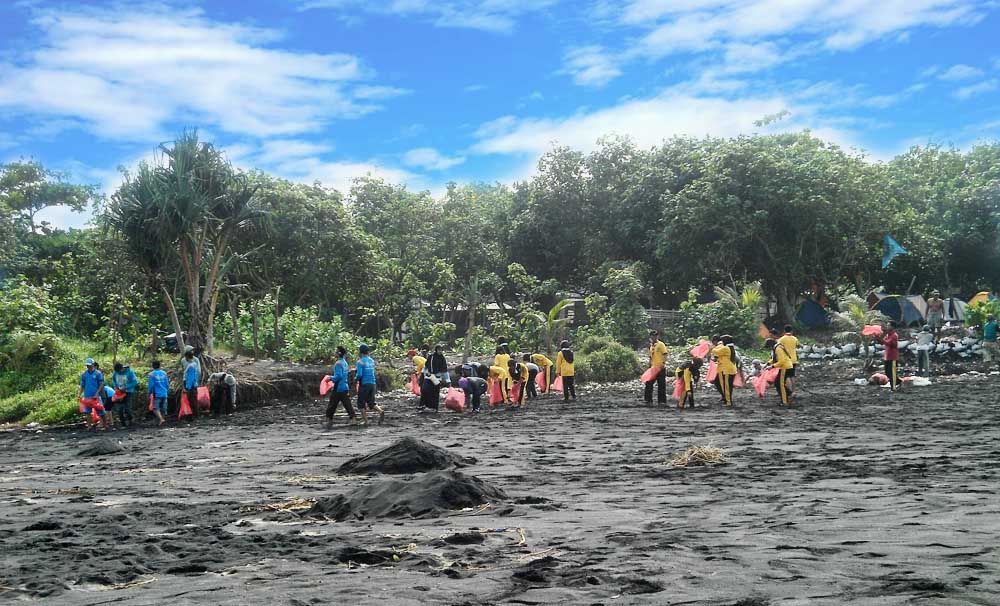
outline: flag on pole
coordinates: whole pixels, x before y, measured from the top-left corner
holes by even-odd
[[[904,248],[887,233],[884,237],[884,252],[882,262],[882,268],[886,270],[895,256],[903,254],[908,254],[908,251]]]

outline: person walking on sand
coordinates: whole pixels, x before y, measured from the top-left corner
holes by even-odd
[[[355,377],[359,385],[357,401],[357,409],[361,412],[363,424],[367,424],[368,416],[368,409],[378,413],[378,424],[383,423],[384,413],[383,408],[375,403],[376,381],[376,369],[374,361],[369,355],[370,349],[367,344],[361,344],[359,348],[360,357],[356,365]]]
[[[987,321],[983,328],[983,360],[988,364],[996,358],[1000,358],[1000,350],[998,350],[998,324],[996,318],[992,313],[987,316]]]
[[[574,353],[570,347],[569,341],[565,340],[560,343],[560,350],[557,355],[556,364],[556,372],[558,376],[562,377],[563,383],[564,402],[572,401],[576,401],[575,384],[574,385],[575,376]]]
[[[331,429],[338,406],[342,404],[349,417],[349,422],[353,424],[357,421],[356,414],[349,395],[349,365],[346,359],[347,352],[345,347],[337,345],[336,352],[337,360],[334,364],[331,379],[333,386],[330,393],[329,402],[326,412],[326,428]]]
[[[450,375],[446,358],[443,353],[443,346],[439,344],[435,346],[434,353],[430,354],[423,369],[423,381],[421,385],[421,401],[424,410],[439,410],[440,392],[442,388],[450,386]]]
[[[199,409],[198,395],[197,393],[200,380],[200,363],[194,355],[194,347],[188,346],[185,350],[185,355],[181,362],[184,369],[184,390],[187,395],[188,401],[192,414],[192,422],[198,417]]]
[[[726,343],[724,339],[720,338],[713,349],[711,350],[711,354],[715,357],[717,365],[717,375],[715,379],[716,385],[723,397],[723,404],[726,406],[732,406],[733,400],[733,390],[736,373],[738,372],[737,366],[733,361],[733,349]]]
[[[941,296],[940,290],[933,290],[931,296],[927,301],[927,324],[932,332],[934,342],[940,340],[944,323],[945,309],[945,303]]]
[[[139,381],[130,366],[117,362],[113,365],[112,383],[117,397],[122,398],[116,403],[116,407],[115,415],[119,420],[123,427],[130,427],[133,422],[133,398]]]
[[[782,345],[791,358],[792,366],[787,373],[789,385],[789,389],[794,390],[796,379],[795,379],[798,366],[797,348],[799,347],[799,340],[794,335],[792,325],[784,325],[784,333],[781,337],[777,339],[777,342]]]
[[[656,371],[655,377],[645,383],[644,392],[644,400],[646,404],[652,404],[653,387],[655,382],[657,393],[657,403],[662,404],[667,403],[666,386],[666,371],[665,364],[668,351],[666,346],[660,339],[660,335],[658,331],[654,331],[650,333],[650,345],[649,349],[650,363],[650,368]]]
[[[695,408],[694,389],[698,382],[700,377],[700,369],[703,361],[699,358],[693,358],[675,369],[674,375],[677,382],[681,382],[683,391],[678,399],[678,407],[683,410],[688,404],[690,408]]]
[[[775,339],[771,338],[765,342],[765,348],[769,349],[771,353],[771,358],[768,366],[780,370],[775,381],[775,388],[779,395],[782,406],[788,406],[793,393],[793,391],[788,383],[787,373],[792,367],[792,362],[790,352]]]
[[[152,411],[158,419],[160,425],[164,425],[167,412],[167,404],[169,392],[169,377],[161,368],[161,362],[158,360],[153,360],[151,364],[153,370],[149,373],[147,381],[147,391],[152,399]]]
[[[924,325],[921,331],[915,335],[917,359],[918,363],[918,375],[926,377],[930,376],[930,355],[935,346],[934,335],[930,325]]]
[[[889,379],[890,390],[894,392],[899,388],[899,376],[898,372],[899,352],[899,340],[897,330],[897,323],[890,320],[887,331],[884,335],[876,335],[877,341],[884,345],[884,370],[886,375]]]

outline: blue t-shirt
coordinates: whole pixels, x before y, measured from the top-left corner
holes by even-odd
[[[164,398],[168,397],[169,389],[169,378],[165,371],[161,369],[155,369],[150,374],[148,378],[148,383],[147,392],[157,398]]]
[[[198,385],[199,379],[199,366],[194,364],[190,364],[185,371],[184,376],[184,380],[185,390],[195,389]]]
[[[370,357],[366,355],[360,358],[357,363],[356,374],[356,380],[362,385],[376,385],[375,365],[374,360]]]
[[[335,392],[349,392],[348,376],[349,378],[349,366],[346,360],[342,358],[335,363],[333,369],[333,373],[331,378],[335,386]]]
[[[990,342],[996,342],[998,337],[998,324],[995,320],[987,323],[984,327],[984,340]]]
[[[117,389],[123,390],[129,393],[134,393],[138,384],[137,377],[130,367],[125,367],[122,372],[114,371],[112,377],[112,384]]]
[[[90,398],[97,397],[99,393],[99,388],[103,385],[104,381],[102,373],[97,370],[92,371],[88,370],[81,374],[80,385],[83,389],[83,398]]]

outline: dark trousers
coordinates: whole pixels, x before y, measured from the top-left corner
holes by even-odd
[[[429,409],[438,410],[439,406],[441,386],[439,385],[435,385],[431,380],[424,380],[421,385],[421,403],[424,407]]]
[[[197,387],[187,390],[187,393],[189,403],[192,413],[192,419],[196,419],[199,415],[199,405],[198,400]]]
[[[338,392],[332,391],[330,395],[329,402],[326,412],[326,416],[331,422],[339,406],[341,403],[351,419],[355,419],[356,414],[350,398],[349,391]]]
[[[788,378],[788,369],[781,368],[779,372],[778,376],[775,382],[775,387],[778,392],[782,405],[788,405],[791,393],[788,388],[787,382]]]
[[[722,396],[723,400],[726,405],[731,405],[735,376],[721,373],[718,373],[714,383]]]
[[[130,426],[133,420],[132,407],[133,392],[127,392],[124,399],[116,403],[114,411],[116,417],[121,425],[125,427]]]
[[[518,392],[518,398],[516,402],[518,405],[523,404],[525,397],[527,389],[523,382],[518,382],[514,384],[519,386],[520,388]]]
[[[667,401],[665,375],[666,377],[666,372],[665,368],[661,368],[654,380],[645,383],[645,387],[644,398],[646,403],[652,403],[652,397],[654,382],[657,389],[657,403],[666,403]]]
[[[232,414],[233,410],[231,386],[223,384],[213,386],[211,396],[211,412],[214,417],[224,414]]]
[[[687,406],[694,407],[695,403],[693,390],[691,391],[685,391],[685,392],[680,402],[679,407],[684,408]]]
[[[526,386],[527,395],[528,399],[533,399],[538,397],[537,388],[535,381],[539,371],[530,370],[528,380]]]
[[[563,376],[562,379],[563,379],[564,401],[574,400],[576,399],[575,386],[574,382],[575,376]]]
[[[884,360],[884,369],[885,373],[888,378],[891,391],[895,391],[899,387],[898,366],[898,360]]]

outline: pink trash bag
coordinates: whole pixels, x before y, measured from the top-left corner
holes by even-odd
[[[714,382],[718,375],[718,370],[716,361],[712,360],[710,363],[706,376],[706,382],[710,383]]]
[[[881,336],[883,333],[883,328],[879,325],[865,325],[862,331],[862,336]]]
[[[745,387],[745,381],[742,372],[738,371],[734,379],[734,387]]]
[[[511,393],[511,401],[516,402],[520,401],[520,397],[523,389],[523,383],[516,383],[512,386]]]
[[[712,344],[708,341],[703,339],[695,347],[690,350],[690,355],[694,358],[703,358],[708,355],[712,348]]]
[[[680,401],[684,396],[686,391],[685,386],[683,379],[675,379],[674,383],[673,396],[676,400]]]
[[[319,394],[321,397],[327,395],[331,390],[334,386],[331,376],[325,376],[321,382],[319,388]]]
[[[542,393],[546,393],[548,389],[547,380],[547,369],[539,372],[536,376],[535,381],[539,391]]]
[[[464,412],[465,404],[464,390],[449,387],[448,391],[446,392],[445,405],[444,403],[445,408],[459,413]]]
[[[643,373],[640,379],[642,383],[646,383],[654,381],[659,372],[660,369],[652,367]]]
[[[417,396],[421,396],[421,390],[418,378],[418,374],[414,373],[411,377],[408,387],[413,394]]]
[[[495,381],[489,388],[488,392],[489,398],[489,402],[490,406],[495,406],[503,403],[503,396],[501,388],[499,382]]]
[[[563,392],[563,383],[562,376],[558,376],[555,380],[552,385],[552,390],[554,391]]]
[[[182,419],[187,416],[193,416],[193,412],[190,404],[188,396],[186,391],[182,391],[180,401],[180,406],[178,414],[178,420]]]
[[[151,394],[150,393],[149,400],[149,404],[148,408],[149,412],[153,412],[154,410],[154,403],[155,397]]]

